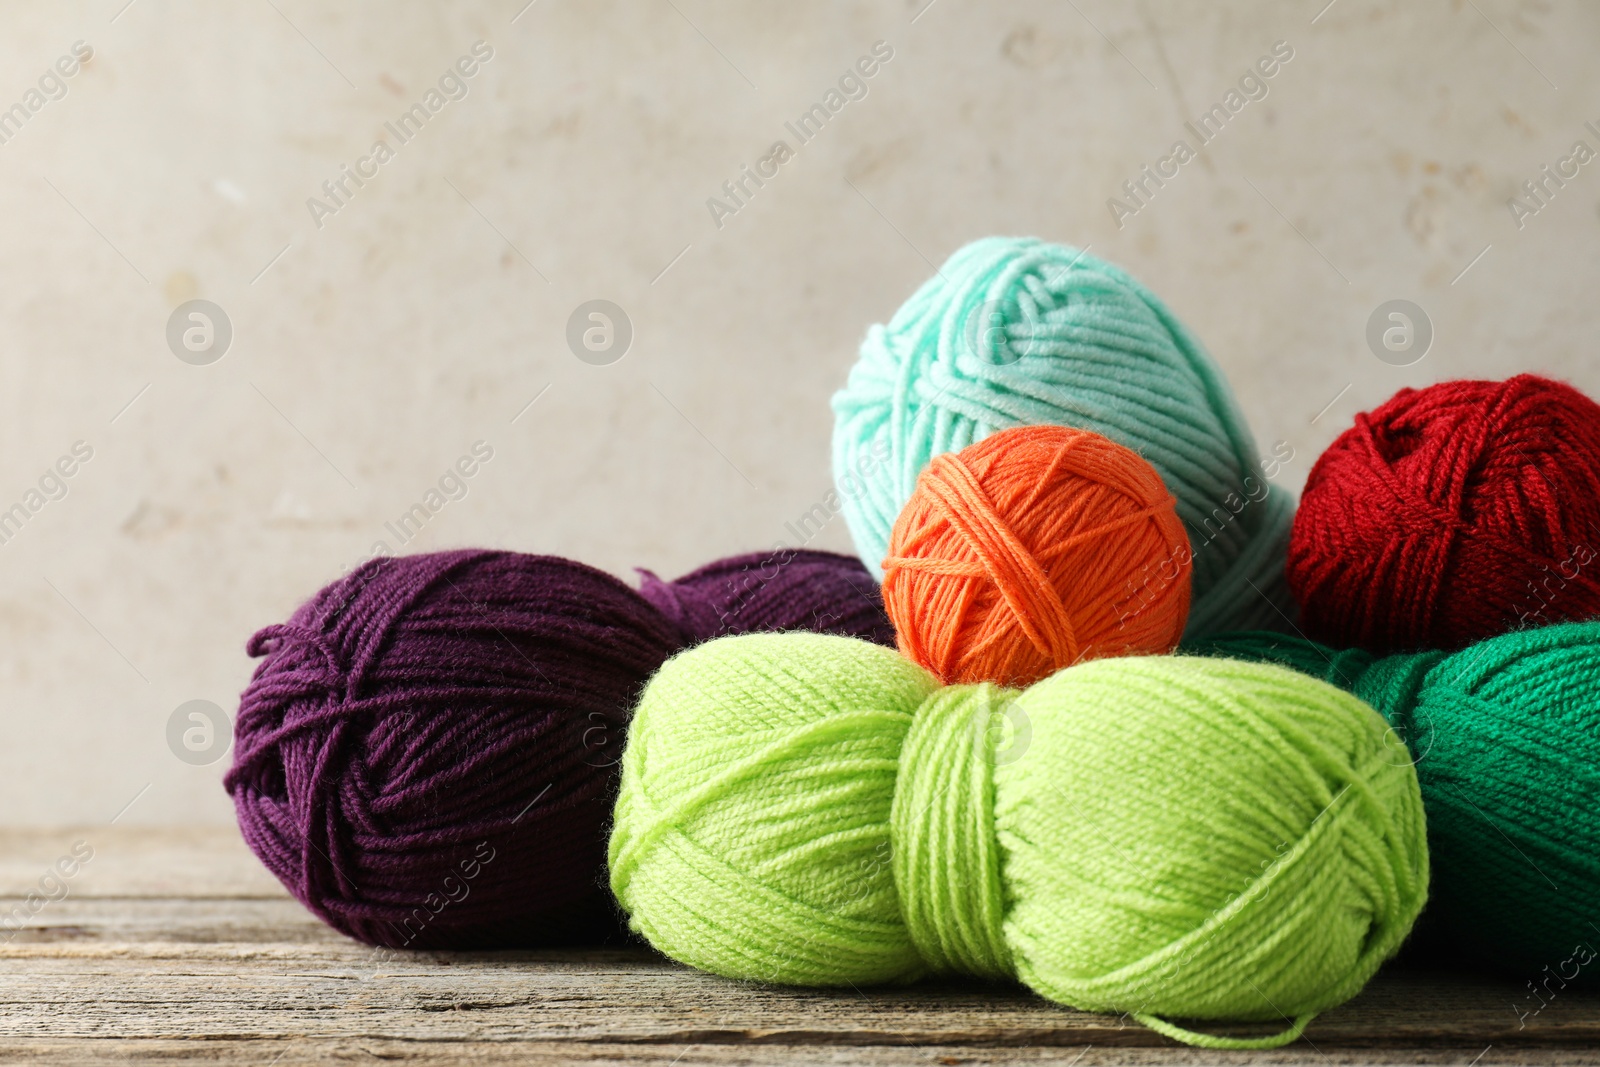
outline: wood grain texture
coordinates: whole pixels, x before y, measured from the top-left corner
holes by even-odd
[[[0,831],[0,884],[11,907],[74,840],[95,840],[95,857],[68,883],[68,896],[47,903],[0,948],[0,1057],[9,1062],[249,1063],[447,1062],[629,1064],[845,1063],[894,1064],[1301,1062],[1330,1063],[1600,1063],[1600,995],[1563,989],[1536,1015],[1526,989],[1505,979],[1394,969],[1381,974],[1360,998],[1315,1020],[1304,1043],[1270,1053],[1204,1053],[1174,1045],[1134,1022],[1062,1008],[1010,986],[953,983],[829,991],[761,987],[689,972],[639,947],[504,953],[411,953],[374,949],[351,942],[321,925],[260,872],[230,831]]]

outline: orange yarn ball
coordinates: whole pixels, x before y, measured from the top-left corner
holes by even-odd
[[[1189,612],[1191,575],[1189,539],[1176,511],[1176,502],[1153,467],[1134,452],[1095,433],[1066,427],[1037,425],[1003,430],[959,452],[934,457],[892,529],[882,591],[901,652],[950,684],[988,681],[1021,688],[1079,661],[1107,656],[1164,653],[1177,646]]]

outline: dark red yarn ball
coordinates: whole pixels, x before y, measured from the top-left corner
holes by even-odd
[[[1378,653],[1436,649],[1454,650],[1510,630],[1600,616],[1600,406],[1567,384],[1529,374],[1502,381],[1449,381],[1420,390],[1404,389],[1337,438],[1312,468],[1293,526],[1286,572],[1308,636],[1339,647],[1360,647]]]
[[[562,558],[493,551],[457,551],[373,560],[325,588],[283,624],[264,628],[246,646],[251,656],[266,656],[240,700],[233,766],[225,778],[245,841],[292,894],[331,926],[366,943],[412,948],[501,948],[604,939],[621,929],[604,884],[605,846],[626,724],[644,683],[670,655],[697,640],[756,629],[811,628],[891,642],[892,633],[868,573],[855,558],[823,553],[782,553],[776,567],[761,553],[713,564],[677,584],[651,578],[648,599],[602,571]],[[692,606],[665,615],[650,600]]]

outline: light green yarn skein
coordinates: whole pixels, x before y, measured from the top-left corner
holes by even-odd
[[[1193,601],[1185,636],[1190,640],[1228,629],[1277,628],[1295,611],[1283,573],[1294,504],[1289,493],[1270,484],[1278,459],[1263,461],[1222,372],[1194,337],[1150,291],[1122,270],[1076,249],[1028,239],[994,237],[963,246],[885,324],[870,327],[845,387],[834,396],[833,471],[844,514],[862,560],[880,578],[892,525],[933,455],[961,449],[1001,429],[1028,424],[1057,424],[1094,431],[1138,452],[1155,467],[1178,500],[1178,513],[1188,530],[1193,556]]]
[[[891,650],[849,638],[780,633],[717,639],[674,657],[651,680],[631,725],[610,847],[611,884],[636,929],[670,957],[724,976],[788,984],[841,985],[910,980],[931,972],[1016,977],[1044,996],[1085,1009],[1131,1013],[1173,1037],[1215,1047],[1267,1047],[1294,1039],[1312,1014],[1353,996],[1406,936],[1426,896],[1428,862],[1418,782],[1404,746],[1370,707],[1334,687],[1277,666],[1191,657],[1119,657],[1072,666],[1020,693],[989,685],[946,687]],[[1166,1018],[1254,1021],[1294,1017],[1289,1029],[1267,1038],[1218,1038],[1174,1027]]]

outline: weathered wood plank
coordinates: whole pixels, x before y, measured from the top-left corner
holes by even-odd
[[[371,1037],[415,1041],[616,1041],[662,1043],[888,1044],[997,1046],[1162,1045],[1164,1041],[1138,1024],[1056,1006],[1012,986],[938,984],[837,991],[772,988],[727,981],[678,967],[641,948],[502,953],[399,953],[358,945],[327,930],[289,900],[171,900],[128,898],[59,901],[0,951],[0,1037],[169,1037],[192,1034],[262,1039]],[[1381,975],[1361,998],[1318,1019],[1309,1034],[1317,1046],[1372,1047],[1399,1042],[1418,1048],[1443,1044],[1600,1046],[1600,996],[1563,990],[1537,1015],[1520,1017],[1513,1006],[1530,1004],[1509,981],[1394,969]]]
[[[995,1064],[1034,1067],[1088,1067],[1216,1064],[1313,1063],[1328,1067],[1356,1064],[1472,1065],[1476,1067],[1551,1063],[1600,1065],[1600,1051],[1563,1049],[1558,1058],[1538,1049],[1429,1048],[1323,1049],[1319,1052],[1300,1045],[1271,1054],[1209,1051],[1180,1048],[1154,1049],[1083,1045],[1076,1048],[1010,1048],[863,1046],[642,1045],[554,1042],[447,1043],[401,1042],[367,1038],[334,1041],[302,1038],[285,1041],[225,1040],[205,1041],[147,1040],[89,1043],[48,1041],[0,1042],[0,1056],[8,1063],[167,1065],[177,1062],[264,1067],[390,1062],[421,1067],[468,1062],[487,1065],[574,1064],[586,1067],[758,1067],[779,1063],[823,1067],[990,1067]]]
[[[1173,1045],[1138,1024],[1052,1005],[1014,986],[950,984],[830,991],[759,987],[694,973],[639,947],[504,953],[412,953],[377,950],[351,942],[316,921],[258,868],[231,831],[101,830],[93,859],[68,882],[68,896],[47,902],[0,950],[0,1058],[19,1061],[272,1063],[330,1063],[379,1058],[426,1064],[472,1058],[485,1062],[676,1063],[1070,1063],[1363,1062],[1590,1062],[1600,1063],[1600,993],[1562,990],[1536,1015],[1525,989],[1508,980],[1397,969],[1384,972],[1360,998],[1317,1019],[1302,1044],[1270,1053],[1200,1053]],[[86,832],[0,831],[0,889],[26,892],[41,870]]]

